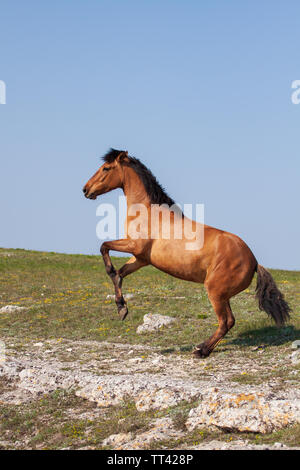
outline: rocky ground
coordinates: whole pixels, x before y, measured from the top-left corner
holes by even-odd
[[[138,345],[91,341],[75,341],[58,339],[19,346],[10,340],[6,345],[5,358],[1,363],[0,372],[1,386],[0,405],[6,407],[34,406],[41,399],[58,391],[65,391],[93,404],[89,410],[65,409],[61,421],[79,419],[88,422],[103,422],[108,419],[111,411],[130,402],[135,408],[136,416],[141,413],[145,421],[135,429],[109,433],[114,429],[107,429],[108,435],[94,446],[87,442],[82,446],[77,442],[76,448],[146,449],[155,447],[164,448],[215,449],[287,449],[286,445],[279,441],[264,443],[246,437],[269,435],[279,430],[291,428],[300,423],[300,390],[298,385],[299,375],[300,350],[288,351],[285,356],[276,357],[277,365],[293,366],[290,381],[285,381],[284,386],[279,376],[254,385],[232,381],[234,372],[244,373],[266,374],[267,364],[263,359],[264,351],[257,349],[257,359],[250,361],[239,354],[233,355],[231,363],[226,359],[213,354],[210,358],[203,360],[194,359],[191,355],[177,352],[163,353],[157,348]],[[24,432],[17,442],[13,440],[15,436],[8,428],[0,440],[1,448],[21,448],[33,446],[31,433]],[[126,412],[118,421],[126,421]]]

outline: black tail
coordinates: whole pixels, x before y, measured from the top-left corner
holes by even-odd
[[[257,276],[256,297],[259,303],[259,309],[265,311],[268,315],[272,317],[275,322],[277,326],[281,326],[285,324],[285,322],[289,320],[290,316],[291,309],[288,304],[284,299],[283,294],[279,290],[274,280],[269,272],[261,265],[257,265]]]

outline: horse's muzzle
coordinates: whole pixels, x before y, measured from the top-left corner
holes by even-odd
[[[96,192],[92,192],[90,193],[86,188],[85,186],[83,189],[83,192],[86,198],[90,199],[95,200],[97,197],[95,193]]]

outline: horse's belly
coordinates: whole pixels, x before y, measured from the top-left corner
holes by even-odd
[[[174,240],[170,243],[168,240],[156,240],[152,246],[150,257],[151,264],[162,271],[181,279],[197,282],[204,282],[206,274],[206,269],[201,259],[201,250],[187,250],[186,247],[185,242],[181,240]]]

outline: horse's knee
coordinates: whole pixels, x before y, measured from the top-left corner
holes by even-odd
[[[227,319],[227,327],[229,331],[235,324],[235,319],[233,316]]]
[[[102,256],[106,253],[107,253],[108,250],[106,246],[106,242],[103,242],[100,248],[100,252]]]

